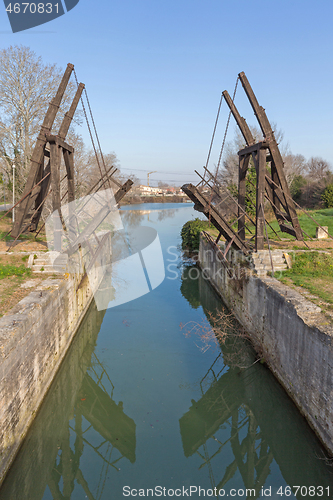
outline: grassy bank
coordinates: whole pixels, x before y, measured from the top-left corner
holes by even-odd
[[[298,252],[293,254],[293,259],[292,268],[284,272],[280,279],[283,283],[296,286],[308,291],[326,303],[321,305],[325,305],[328,309],[333,310],[333,252],[324,252],[312,251],[310,252]]]

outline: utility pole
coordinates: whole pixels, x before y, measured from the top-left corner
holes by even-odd
[[[154,171],[147,173],[147,185],[149,188],[149,175],[153,173],[156,173],[158,171]]]

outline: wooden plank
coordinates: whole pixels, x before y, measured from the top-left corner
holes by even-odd
[[[282,232],[285,232],[295,237],[296,237],[296,233],[293,227],[288,226],[285,224],[280,224],[280,228]]]
[[[53,99],[50,104],[46,114],[31,157],[30,169],[24,190],[23,197],[31,190],[36,182],[36,177],[41,167],[44,155],[44,147],[46,143],[46,135],[50,132],[67,86],[70,77],[74,67],[72,64],[68,64],[55,97]],[[11,232],[11,236],[15,238],[18,236],[27,214],[32,205],[33,201],[30,196],[26,196],[17,208],[16,219]]]
[[[256,251],[263,250],[264,246],[264,219],[263,206],[264,202],[265,182],[266,160],[266,150],[260,148],[256,156],[257,185],[256,200],[256,226],[255,247]]]
[[[72,153],[74,152],[74,148],[71,146],[67,144],[67,143],[57,136],[49,134],[48,135],[47,133],[46,138],[49,143],[55,142],[58,146],[60,146],[65,150],[70,151],[68,152]]]
[[[241,240],[245,243],[245,213],[246,207],[245,203],[246,187],[246,176],[249,164],[250,155],[245,156],[239,156],[239,172],[238,195],[238,233]]]
[[[127,193],[131,188],[133,184],[133,181],[129,179],[128,179],[119,190],[115,193],[114,197],[117,204],[118,204],[121,200]]]
[[[279,181],[284,197],[287,211],[290,215],[297,239],[299,240],[303,240],[303,234],[301,230],[296,211],[284,173],[284,164],[272,129],[263,107],[260,106],[244,72],[239,73],[239,75],[242,85],[248,98],[259,123],[261,129],[267,142],[269,143],[269,148],[272,159],[273,160]]]
[[[67,252],[69,256],[75,253],[77,249],[78,245],[82,244],[92,233],[94,233],[99,226],[104,220],[110,212],[115,207],[111,207],[110,204],[106,203],[97,214],[87,225],[72,244],[72,246],[68,248]],[[116,204],[120,202],[120,201],[131,188],[134,182],[129,179],[123,185],[115,194],[114,197]]]
[[[272,182],[272,180],[268,172],[266,170],[266,178],[267,184],[270,188],[272,195],[271,200],[272,206],[275,205],[276,209],[280,209],[282,204],[282,207],[286,212],[288,209],[285,202],[285,198],[283,194],[282,189]]]
[[[64,117],[58,133],[58,137],[63,140],[65,139],[69,129],[72,120],[83,91],[85,87],[83,83],[80,83],[78,87],[70,108],[68,112],[66,113]]]
[[[195,204],[195,209],[203,213],[212,223],[223,235],[228,242],[234,238],[233,245],[238,249],[243,251],[246,254],[248,254],[248,249],[245,243],[241,239],[238,235],[221,215],[217,211],[209,202],[198,190],[194,185],[190,184],[186,184],[182,186],[182,189],[187,195]]]
[[[47,196],[49,191],[49,188],[51,180],[51,176],[49,175],[47,178],[42,181],[41,185],[41,189],[39,194],[36,200],[35,207],[37,210],[36,214],[33,217],[31,223],[31,231],[36,231],[39,223],[43,207],[42,202]],[[46,167],[44,168],[43,177],[44,177],[49,173],[50,173],[50,161],[48,161]]]
[[[249,128],[246,122],[246,121],[239,113],[228,92],[226,90],[222,93],[230,110],[232,113],[238,125],[247,145],[249,146],[255,143],[255,141]]]
[[[60,161],[59,148],[55,141],[50,144],[50,165],[51,177],[52,199],[52,209],[54,213],[53,219],[54,221],[53,227],[54,237],[54,250],[61,251],[62,224],[59,224],[59,220],[62,220],[61,213],[61,208],[60,185]]]
[[[255,144],[249,146],[243,149],[238,152],[238,155],[247,155],[257,151],[259,149],[265,149],[265,151],[268,147],[268,143],[262,141]]]
[[[274,184],[272,184],[273,196],[273,201],[277,208],[278,209],[280,209],[280,201],[284,208],[286,210],[287,210],[285,202],[284,203],[285,198],[282,192],[280,194],[279,189],[277,186],[281,183],[279,183],[279,178],[274,161],[272,159],[271,164],[271,177]]]
[[[74,201],[75,197],[74,175],[74,154],[69,152],[68,150],[63,150],[63,155],[66,168],[67,175],[68,191],[68,203]]]

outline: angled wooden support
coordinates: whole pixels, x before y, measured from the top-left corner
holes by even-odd
[[[16,215],[16,219],[11,232],[11,236],[15,238],[19,235],[22,226],[31,207],[37,196],[25,196],[34,186],[38,181],[35,180],[43,177],[43,162],[45,145],[47,141],[46,136],[50,132],[60,105],[74,67],[72,64],[68,64],[55,97],[50,104],[46,114],[31,157],[31,165],[27,180],[23,194],[23,200],[18,207]]]
[[[228,92],[226,90],[222,93],[229,108],[232,113],[241,132],[245,140],[247,146],[249,146],[255,143],[255,141],[251,132],[247,124],[245,119],[240,115],[235,105]]]
[[[265,225],[263,208],[265,191],[265,182],[266,160],[266,150],[259,148],[256,155],[256,162],[255,162],[257,177],[256,206],[256,225],[255,248],[256,251],[264,249],[264,223]]]
[[[187,195],[195,204],[195,209],[203,213],[212,223],[225,238],[228,242],[233,240],[233,246],[238,249],[243,251],[246,255],[248,253],[248,249],[245,243],[241,239],[238,234],[234,231],[230,224],[221,216],[215,208],[198,190],[193,184],[186,184],[182,186],[182,189]]]
[[[249,165],[250,155],[239,156],[239,175],[238,198],[238,218],[239,216],[238,225],[238,232],[239,236],[244,243],[245,241],[245,222],[246,202],[245,204],[246,196],[246,175]]]
[[[297,240],[303,240],[303,234],[298,219],[295,207],[291,197],[290,192],[284,173],[284,167],[283,160],[281,155],[272,129],[266,114],[264,108],[260,106],[252,89],[244,72],[240,72],[239,77],[243,87],[252,107],[266,141],[269,145],[270,154],[273,164],[273,170],[274,182],[281,186],[286,208],[291,220]],[[281,228],[282,232],[284,229],[282,226]]]
[[[92,220],[87,224],[83,230],[71,244],[71,247],[68,248],[67,252],[69,256],[73,255],[77,250],[78,246],[87,240],[98,228],[109,214],[112,208],[108,203],[105,203],[100,210]],[[125,195],[131,188],[133,181],[127,180],[119,190],[115,193],[114,198],[117,205]]]
[[[82,83],[80,83],[78,87],[75,95],[69,110],[65,115],[61,124],[58,135],[59,139],[65,140],[66,137],[73,118],[78,105],[80,99],[84,88],[86,86]]]

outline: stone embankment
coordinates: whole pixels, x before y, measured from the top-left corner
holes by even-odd
[[[318,306],[307,300],[296,291],[284,285],[274,278],[267,276],[265,271],[260,278],[252,260],[246,259],[232,249],[227,254],[228,264],[227,268],[215,248],[202,236],[200,241],[199,262],[206,276],[223,300],[250,335],[256,349],[296,404],[329,452],[333,455],[333,326]],[[278,265],[285,265],[281,260]]]
[[[96,257],[94,273],[87,278],[82,272],[64,274],[62,269],[41,282],[37,288],[22,300],[9,312],[0,319],[0,483],[1,483],[15,456],[52,382],[82,320],[94,296],[94,292],[103,279],[105,268],[109,263],[111,252],[111,238],[104,241],[105,248]],[[36,262],[37,267],[46,267],[46,262]]]

